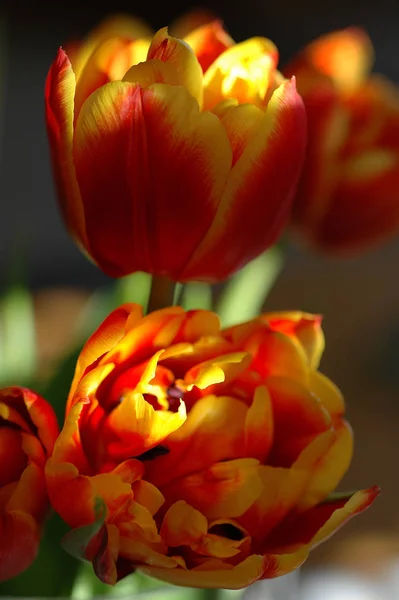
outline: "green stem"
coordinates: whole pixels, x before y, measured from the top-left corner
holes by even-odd
[[[173,305],[175,292],[176,283],[168,278],[159,276],[153,276],[148,305],[147,313]]]
[[[281,249],[275,246],[264,253],[249,263],[229,280],[220,294],[216,311],[219,315],[223,326],[227,327],[253,318],[261,312],[265,301],[278,276],[282,269],[284,262],[284,256]]]
[[[220,591],[219,589],[214,589],[210,588],[208,589],[204,589],[200,590],[199,600],[219,600],[221,596]]]
[[[142,305],[145,312],[148,302],[151,285],[151,277],[149,274],[142,272],[137,272],[122,278],[117,281],[116,285],[117,305],[130,302]]]
[[[197,282],[192,282],[184,285],[182,297],[182,305],[186,310],[199,309],[212,310],[212,287],[208,284]]]

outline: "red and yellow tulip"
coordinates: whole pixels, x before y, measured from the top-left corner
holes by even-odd
[[[52,453],[54,442],[58,433],[58,427],[52,408],[39,396],[29,389],[17,387],[0,389],[0,581],[11,579],[26,569],[34,560],[38,550],[41,534],[41,528],[49,508],[44,472],[47,457]]]
[[[46,479],[52,506],[71,527],[65,544],[91,563],[100,580],[112,584],[137,568],[150,575],[174,584],[197,587],[241,588],[263,578],[271,578],[292,571],[307,558],[309,551],[354,515],[369,507],[379,490],[375,488],[339,496],[332,494],[350,464],[352,453],[352,432],[344,417],[344,403],[339,390],[317,370],[324,343],[319,317],[298,312],[267,314],[243,324],[222,331],[216,314],[199,310],[186,312],[178,306],[143,315],[140,306],[128,303],[113,311],[82,348],[68,400],[65,423],[46,467]]]
[[[374,54],[372,44],[365,32],[359,29],[350,28],[323,36],[307,46],[284,72],[286,76],[296,75],[298,87],[304,101],[308,118],[308,146],[306,158],[293,211],[293,223],[311,243],[322,249],[343,252],[361,250],[399,231],[399,91],[394,85],[380,76],[370,74]]]
[[[109,275],[119,277],[139,270],[181,281],[198,280],[213,282],[223,280],[275,242],[288,218],[303,160],[305,143],[305,112],[293,79],[287,80],[277,71],[278,51],[271,41],[259,37],[235,44],[217,21],[196,28],[182,40],[169,36],[166,27],[151,37],[142,24],[116,19],[93,34],[85,44],[72,46],[69,56],[61,48],[49,72],[46,87],[46,115],[54,172],[62,210],[67,226],[83,250]]]

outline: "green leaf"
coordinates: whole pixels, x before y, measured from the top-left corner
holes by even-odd
[[[80,560],[85,560],[85,554],[86,548],[91,539],[99,532],[105,521],[106,511],[106,506],[102,498],[98,497],[95,500],[94,511],[95,519],[91,524],[76,528],[70,531],[62,538],[61,543],[62,548],[71,555]]]
[[[36,366],[36,349],[35,318],[32,298],[28,289],[21,285],[12,285],[3,298],[0,305],[0,387],[13,384],[26,385],[30,381],[34,374]]]
[[[352,496],[356,493],[355,491],[351,491],[349,492],[334,492],[330,494],[323,500],[322,504],[326,504],[344,501],[349,501]]]

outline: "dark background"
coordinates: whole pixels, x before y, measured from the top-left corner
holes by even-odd
[[[356,451],[353,466],[346,480],[346,487],[353,488],[379,483],[384,490],[375,507],[335,539],[339,540],[358,531],[377,530],[399,538],[398,412],[399,396],[399,240],[393,240],[359,257],[347,260],[316,256],[295,245],[289,248],[286,266],[266,305],[270,309],[296,308],[324,313],[327,347],[321,368],[343,389],[348,405],[348,413],[356,434]],[[104,7],[97,2],[32,2],[11,0],[2,4],[6,35],[1,38],[1,57],[5,67],[5,81],[2,85],[3,103],[0,174],[1,196],[0,245],[0,286],[5,286],[8,266],[14,252],[22,247],[26,253],[29,284],[35,290],[62,285],[89,289],[108,280],[84,258],[69,239],[59,217],[51,178],[43,112],[43,89],[46,73],[59,45],[70,39],[82,36],[103,17],[112,12],[129,11],[145,19],[155,28],[162,27],[195,5],[175,0],[171,2],[113,2]],[[319,0],[252,0],[240,1],[225,0],[218,3],[202,3],[220,15],[232,36],[238,41],[257,34],[269,37],[280,47],[282,65],[301,47],[322,33],[351,25],[364,26],[372,39],[376,49],[376,70],[399,83],[399,1]]]

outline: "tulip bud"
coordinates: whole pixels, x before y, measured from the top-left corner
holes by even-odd
[[[97,43],[74,48],[70,57],[61,48],[49,72],[46,85],[46,115],[53,167],[62,212],[68,228],[81,248],[108,275],[118,277],[141,271],[183,282],[194,280],[214,282],[223,280],[275,243],[288,219],[305,152],[305,112],[293,79],[285,80],[277,70],[278,52],[273,43],[263,38],[255,38],[236,45],[217,21],[193,30],[182,40],[169,36],[165,27],[151,39],[128,36],[124,27],[119,36],[114,26],[108,37],[103,32]]]

